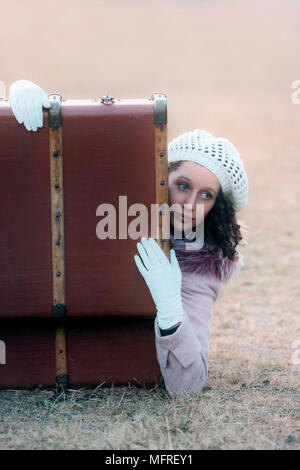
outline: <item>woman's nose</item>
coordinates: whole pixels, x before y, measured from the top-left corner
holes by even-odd
[[[186,207],[186,209],[192,212],[196,207],[196,201],[197,195],[195,194],[189,194],[191,195],[186,195],[186,197],[184,201],[184,203]]]
[[[193,205],[195,204],[189,203],[184,203],[184,207],[187,211],[191,212],[193,211],[195,206]]]
[[[183,207],[183,211],[185,211],[186,215],[190,215],[192,217],[196,216],[195,215],[195,211],[196,209],[195,204],[189,202],[185,202]]]

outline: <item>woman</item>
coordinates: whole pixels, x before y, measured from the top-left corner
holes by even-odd
[[[169,207],[176,203],[180,209],[171,214],[170,262],[155,240],[142,238],[137,244],[139,255],[134,256],[136,265],[146,282],[156,306],[157,314],[154,324],[157,356],[166,389],[171,396],[183,392],[200,393],[208,375],[208,352],[210,336],[210,322],[213,304],[219,293],[221,282],[227,282],[238,267],[242,264],[241,253],[239,248],[243,239],[235,214],[246,206],[248,195],[248,180],[243,164],[237,151],[227,139],[214,137],[205,130],[197,130],[182,134],[172,140],[168,146],[169,176]],[[10,85],[10,100],[13,112],[19,123],[23,123],[27,130],[36,132],[43,124],[42,107],[50,107],[46,93],[31,82],[22,80]],[[200,222],[204,225],[204,243],[201,248],[193,249],[191,238],[185,237],[186,233],[197,227]],[[203,205],[202,220],[196,217],[198,204]],[[181,239],[174,235],[175,231],[184,235]]]
[[[210,336],[209,324],[212,314],[212,306],[218,295],[221,282],[227,282],[234,272],[242,263],[239,245],[243,238],[235,214],[246,205],[248,194],[248,182],[245,170],[237,151],[228,140],[214,137],[202,129],[177,136],[168,146],[169,174],[169,205],[176,203],[185,210],[184,227],[180,211],[171,218],[170,262],[154,240],[143,239],[137,246],[144,265],[138,256],[133,257],[149,288],[157,308],[157,316],[155,320],[155,338],[157,355],[166,388],[171,396],[184,391],[199,394],[207,378],[208,372],[207,358]],[[197,204],[202,204],[204,211],[204,243],[201,249],[195,250],[186,248],[191,239],[174,239],[174,229],[194,229]]]

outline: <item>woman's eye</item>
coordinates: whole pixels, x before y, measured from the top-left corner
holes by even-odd
[[[177,185],[182,191],[186,191],[188,190],[181,187],[185,186],[187,188],[189,188],[189,185],[186,183],[177,183]],[[206,199],[211,199],[212,197],[210,193],[206,192],[207,193],[202,193],[204,194],[208,196],[208,197],[203,198]]]
[[[179,183],[178,186],[179,187],[185,186],[188,187],[188,184],[184,183]],[[187,190],[183,189],[181,190],[185,191]]]

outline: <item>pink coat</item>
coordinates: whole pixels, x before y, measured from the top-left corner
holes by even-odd
[[[162,336],[156,318],[154,324],[157,357],[168,393],[173,396],[182,391],[187,391],[193,393],[199,393],[203,387],[208,375],[208,353],[210,337],[210,322],[212,315],[213,304],[219,294],[221,281],[227,282],[242,262],[240,254],[238,263],[226,259],[225,261],[222,255],[203,250],[199,254],[190,258],[191,263],[183,252],[175,251],[182,271],[182,299],[184,310],[184,316],[183,320],[175,332],[167,336]],[[195,272],[186,272],[190,270]]]

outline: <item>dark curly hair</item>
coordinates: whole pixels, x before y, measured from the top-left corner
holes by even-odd
[[[209,244],[213,248],[221,248],[224,257],[228,257],[230,260],[235,261],[238,259],[238,253],[235,248],[243,238],[240,231],[241,227],[237,222],[236,216],[231,199],[223,193],[222,188],[220,188],[213,207],[205,217],[204,222],[204,242]],[[176,162],[172,162],[168,164],[168,170],[169,174],[179,168],[184,161],[181,160]]]

